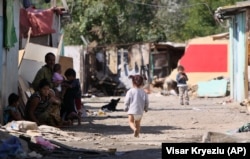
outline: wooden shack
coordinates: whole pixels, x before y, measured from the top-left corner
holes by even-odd
[[[235,101],[240,102],[249,97],[249,77],[248,73],[249,63],[249,57],[250,53],[249,46],[250,33],[249,35],[250,23],[250,4],[249,0],[244,2],[238,2],[234,5],[230,6],[224,6],[217,8],[215,13],[215,17],[218,21],[220,23],[225,25],[224,21],[229,20],[228,26],[229,30],[229,41],[230,63],[229,61],[230,69],[230,92],[231,96]]]

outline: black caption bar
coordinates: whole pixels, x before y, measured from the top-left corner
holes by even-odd
[[[205,159],[203,158],[211,159],[215,157],[219,157],[224,159],[229,158],[238,158],[236,159],[245,158],[250,158],[250,143],[162,143],[162,159],[183,159],[187,158],[191,159],[196,158],[200,158]]]

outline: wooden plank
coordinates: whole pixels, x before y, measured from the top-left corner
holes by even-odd
[[[97,152],[99,151],[85,149],[72,147],[61,143],[54,140],[49,140],[51,143],[55,145],[61,147],[53,151],[53,153],[49,156],[52,156],[58,158],[69,155],[68,157],[77,156],[78,159],[81,156],[85,158],[89,158],[89,157],[93,158],[102,157],[107,157],[108,155],[108,153],[104,152]]]
[[[118,70],[118,61],[117,52],[117,48],[115,47],[109,47],[108,46],[107,51],[108,57],[107,55],[108,61],[108,66],[111,72],[111,73],[116,74],[117,74]]]
[[[24,116],[24,112],[26,104],[28,100],[28,97],[27,92],[30,92],[30,94],[34,93],[34,90],[31,88],[30,87],[28,83],[24,78],[23,80],[23,77],[19,75],[18,84],[18,89],[21,102],[20,103],[19,111],[21,112],[22,116]]]
[[[20,89],[22,94],[20,95],[23,100],[24,103],[27,103],[27,97],[25,92],[27,91],[29,87],[27,82],[20,76],[19,77],[19,81],[18,79]]]
[[[69,57],[61,56],[59,58],[59,64],[61,65],[62,69],[62,73],[63,75],[65,71],[69,68],[73,68],[73,58]]]
[[[54,54],[56,57],[56,62],[58,62],[58,60],[57,60],[59,56],[57,53],[58,48],[50,47],[46,46],[33,43],[28,43],[25,49],[25,53],[23,59],[28,59],[40,62],[44,62],[45,64],[44,58],[47,53],[50,52],[54,53]]]
[[[25,52],[26,49],[29,42],[30,42],[30,36],[32,31],[30,26],[28,33],[28,35],[27,39],[26,44],[23,50],[19,50],[18,63],[18,68],[19,68],[22,62]]]
[[[247,90],[245,83],[246,69],[245,62],[247,57],[246,52],[247,46],[246,41],[247,37],[245,33],[246,25],[246,15],[244,12],[236,15],[236,19],[235,28],[238,32],[237,34],[238,34],[237,46],[235,52],[236,55],[237,53],[237,69],[235,69],[237,81],[236,82],[236,90],[237,94],[236,97],[236,101],[240,102],[247,98],[248,98],[248,94],[246,94]]]
[[[64,34],[62,34],[60,38],[60,40],[57,51],[57,55],[64,55],[62,54],[61,54],[63,47],[63,40]]]
[[[248,46],[247,51],[248,51],[247,55],[249,56],[247,56],[248,58],[247,62],[248,60],[248,65],[250,65],[250,40],[248,40],[248,44],[247,48]]]
[[[45,64],[44,62],[40,62],[28,59],[23,59],[19,69],[19,74],[24,80],[32,83],[32,81],[33,81],[38,70]]]
[[[25,51],[23,50],[19,50],[18,61],[18,67],[19,67],[22,61],[24,54]]]

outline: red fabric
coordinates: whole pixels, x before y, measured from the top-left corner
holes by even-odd
[[[20,11],[20,37],[22,37],[26,38],[28,34],[29,28],[31,26],[30,22],[27,17],[28,17],[27,12],[25,9],[21,8]]]
[[[54,9],[40,10],[32,8],[27,8],[26,10],[22,8],[21,10],[20,8],[20,35],[21,37],[25,37],[29,36],[27,34],[30,27],[31,27],[32,31],[31,36],[39,36],[53,33],[56,31],[52,28],[53,22]]]
[[[200,45],[196,44],[192,44],[187,47],[187,48],[183,57],[181,59],[179,63],[185,67],[185,72],[227,72],[228,68],[228,56],[227,45],[225,44],[202,44]]]

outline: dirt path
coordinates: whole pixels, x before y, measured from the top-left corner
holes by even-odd
[[[229,97],[221,98],[195,98],[190,100],[190,106],[179,106],[178,97],[174,96],[162,96],[156,93],[154,93],[149,95],[150,103],[150,108],[149,112],[144,114],[142,121],[142,132],[139,138],[134,138],[128,124],[127,114],[122,111],[123,107],[123,96],[121,99],[117,109],[121,109],[121,111],[112,112],[108,112],[103,116],[89,116],[84,118],[81,126],[74,126],[63,130],[73,132],[76,136],[84,138],[81,142],[70,142],[65,144],[92,150],[105,151],[109,148],[116,148],[117,150],[116,154],[108,157],[109,158],[118,158],[123,159],[127,158],[134,159],[140,158],[149,159],[154,159],[161,158],[161,144],[164,142],[201,142],[203,134],[208,131],[212,131],[225,133],[230,130],[238,128],[249,121],[249,115],[244,107],[239,106],[237,103],[230,103],[222,104],[222,102],[228,100]],[[109,102],[111,98],[89,98],[85,100],[85,105],[87,109],[94,112],[99,110],[99,108]]]

